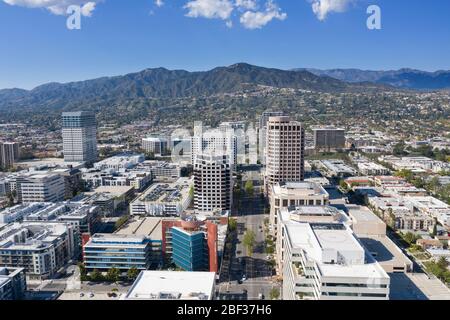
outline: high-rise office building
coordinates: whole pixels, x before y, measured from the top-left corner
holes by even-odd
[[[320,128],[313,128],[314,138],[314,146],[316,150],[323,150],[328,151],[332,150],[341,149],[345,147],[345,141],[346,143],[345,134],[345,130],[333,127],[324,127]]]
[[[191,145],[192,151],[191,155],[193,165],[196,155],[206,153],[210,153],[227,155],[232,170],[235,170],[238,162],[238,140],[235,131],[232,127],[226,127],[222,126],[222,128],[205,130],[201,122],[196,122],[194,125],[194,137],[193,135]]]
[[[9,168],[13,166],[19,159],[19,147],[18,143],[12,142],[0,142],[0,168]]]
[[[258,132],[259,132],[258,136],[259,144],[258,142],[259,149],[258,147],[259,153],[258,151],[259,156],[258,158],[261,163],[265,164],[266,139],[267,129],[267,122],[269,121],[269,117],[277,117],[282,116],[285,114],[283,112],[275,111],[267,111],[262,113],[260,117],[259,122]]]
[[[97,160],[97,144],[96,131],[97,133],[95,115],[93,112],[83,111],[77,112],[64,112],[62,115],[62,128],[63,144],[64,158],[66,162],[83,162],[92,163]]]
[[[291,121],[289,117],[283,116],[281,117],[270,117],[267,124],[266,145],[266,155],[265,192],[270,195],[273,184],[284,182],[298,182],[304,180],[304,159],[305,137],[304,130],[300,122]]]
[[[198,154],[195,159],[194,164],[194,207],[197,213],[211,213],[222,210],[231,210],[232,200],[232,177],[231,168],[229,163],[228,156],[224,155]]]

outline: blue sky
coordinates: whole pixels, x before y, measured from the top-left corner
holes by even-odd
[[[450,69],[450,1],[446,0],[163,0],[164,4],[158,7],[153,0],[90,0],[98,3],[87,12],[91,17],[82,17],[80,30],[67,30],[66,17],[62,13],[67,5],[73,3],[84,5],[88,0],[51,0],[55,4],[50,10],[44,7],[30,8],[25,6],[30,0],[0,0],[0,88],[20,87],[28,89],[47,82],[66,82],[127,73],[154,67],[165,67],[171,69],[204,70],[240,62],[285,69],[301,67],[329,68],[395,69],[406,67],[428,70]],[[372,4],[378,4],[382,11],[382,30],[370,30],[366,29],[367,7]],[[318,2],[326,16],[313,12],[311,1]],[[209,1],[221,3],[216,12],[207,6]],[[232,3],[234,7],[226,7],[222,1]],[[257,6],[252,7],[251,2],[256,2]]]

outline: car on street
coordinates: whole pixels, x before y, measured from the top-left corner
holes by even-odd
[[[258,298],[260,300],[264,300],[265,298],[264,294],[263,293],[259,293]]]
[[[246,275],[243,275],[241,279],[242,282],[246,281],[247,279]]]

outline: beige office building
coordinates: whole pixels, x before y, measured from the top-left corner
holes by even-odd
[[[266,146],[266,161],[265,184],[265,190],[266,194],[270,195],[273,185],[282,182],[298,182],[304,180],[304,160],[305,134],[303,129],[301,123],[295,121],[291,121],[289,117],[283,116],[278,117],[270,117],[267,123]]]
[[[276,235],[277,227],[278,222],[277,222],[280,209],[283,208],[305,206],[324,206],[329,204],[329,194],[321,185],[310,182],[284,182],[282,183],[278,183],[272,186],[272,190],[270,198],[270,227],[272,235]]]

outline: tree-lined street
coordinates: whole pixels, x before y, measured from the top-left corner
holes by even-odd
[[[240,184],[240,189],[239,197],[234,199],[240,203],[235,203],[235,210],[233,210],[233,219],[237,219],[235,237],[231,239],[231,245],[228,245],[229,251],[225,254],[220,276],[219,291],[219,299],[246,299],[250,300],[261,299],[268,299],[273,288],[278,288],[280,285],[273,281],[273,270],[269,262],[268,256],[265,252],[265,241],[264,220],[268,217],[264,213],[265,208],[261,196],[262,189],[261,180],[261,176],[259,171],[251,171],[243,173],[242,181],[238,181]],[[253,181],[252,185],[247,181]]]

